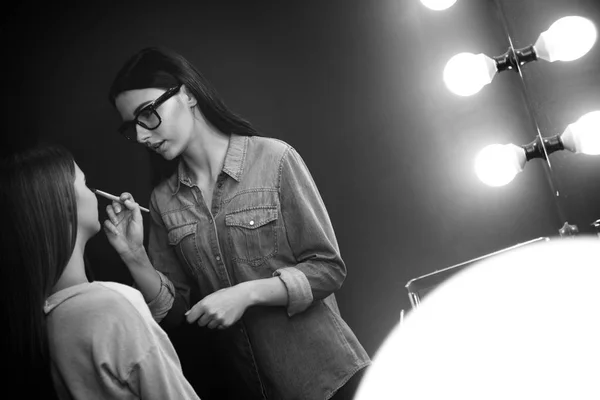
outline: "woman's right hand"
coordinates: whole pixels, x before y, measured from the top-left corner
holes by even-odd
[[[113,201],[106,209],[109,219],[104,221],[104,229],[109,242],[115,249],[122,259],[129,259],[137,257],[141,252],[146,253],[143,244],[143,221],[139,206],[134,200],[130,193],[124,192],[120,197],[123,203]]]

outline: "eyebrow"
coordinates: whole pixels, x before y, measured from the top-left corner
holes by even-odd
[[[133,113],[134,117],[138,117],[136,116],[147,106],[155,103],[164,96],[175,88],[170,88],[153,100],[151,100],[144,102],[137,106]],[[177,90],[182,86],[180,85],[176,86]]]
[[[135,116],[146,106],[154,102],[156,100],[151,100],[142,103],[134,110],[133,115]]]

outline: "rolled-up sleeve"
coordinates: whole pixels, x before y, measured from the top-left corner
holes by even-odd
[[[164,318],[172,307],[176,294],[173,283],[163,274],[157,270],[157,273],[160,279],[161,283],[159,292],[155,298],[149,302],[147,304],[155,320],[159,323]]]
[[[298,264],[276,270],[273,275],[279,276],[287,288],[289,301],[287,311],[290,316],[303,311],[314,301],[325,298],[340,288],[346,276],[346,267],[341,257],[335,233],[323,200],[309,171],[301,157],[294,148],[289,148],[282,160],[280,167],[279,189],[282,215],[288,242]]]
[[[313,297],[310,283],[304,273],[295,267],[287,267],[285,268],[280,268],[274,272],[273,276],[279,276],[286,287],[288,294],[288,302],[287,311],[289,316],[290,316],[303,311],[312,303]]]

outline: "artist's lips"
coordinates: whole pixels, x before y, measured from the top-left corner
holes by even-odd
[[[155,151],[159,151],[162,145],[165,141],[164,140],[153,144],[151,144],[149,146],[150,148]]]

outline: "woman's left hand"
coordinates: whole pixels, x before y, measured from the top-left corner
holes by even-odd
[[[217,328],[222,329],[230,327],[240,319],[250,304],[250,296],[244,285],[237,285],[231,287],[222,289],[210,294],[197,303],[185,314],[188,323],[192,323],[197,320],[198,326],[205,326],[211,329]]]

